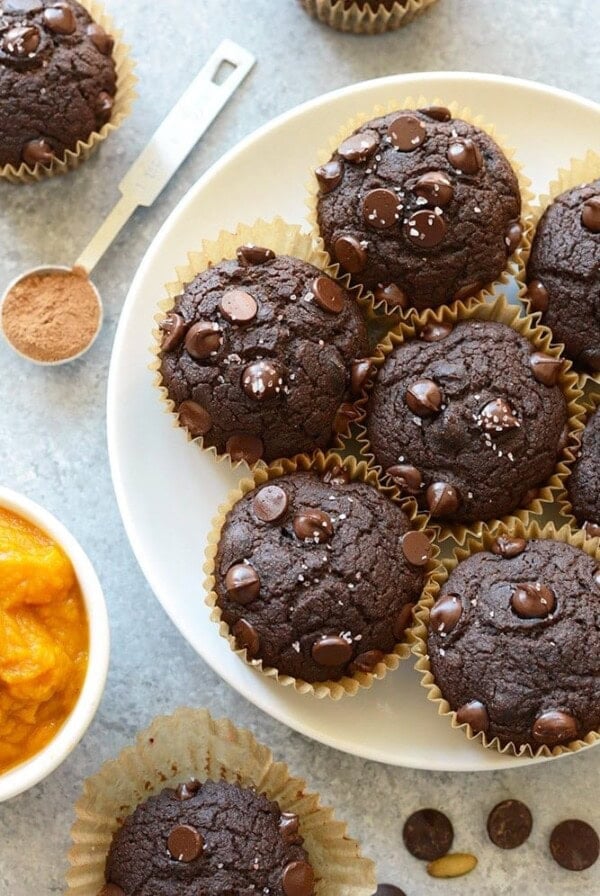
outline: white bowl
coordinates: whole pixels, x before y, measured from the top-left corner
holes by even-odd
[[[40,751],[29,759],[0,775],[0,802],[12,798],[37,784],[60,765],[83,737],[96,712],[104,689],[108,667],[110,644],[107,610],[101,586],[90,560],[76,540],[62,524],[46,510],[31,500],[9,489],[0,487],[0,507],[12,512],[30,522],[47,534],[62,548],[72,563],[81,591],[87,614],[89,631],[89,653],[88,666],[82,690],[72,711],[52,740]]]

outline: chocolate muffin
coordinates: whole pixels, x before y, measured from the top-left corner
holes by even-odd
[[[343,141],[328,163],[315,170],[319,188],[317,204],[318,226],[328,252],[343,270],[392,306],[426,308],[474,295],[497,278],[505,270],[508,258],[521,243],[522,229],[520,222],[521,200],[517,178],[501,149],[487,133],[464,121],[452,118],[449,110],[439,107],[391,114],[368,122]]]
[[[600,412],[598,408],[588,421],[582,436],[581,449],[570,476],[567,482],[568,491],[574,514],[579,525],[585,528],[588,534],[592,537],[600,536]]]
[[[558,541],[499,537],[490,550],[476,553],[459,564],[451,573],[430,615],[428,646],[434,680],[461,723],[468,722],[475,732],[484,732],[488,739],[497,738],[504,744],[556,747],[573,741],[600,727],[600,569],[596,560],[579,549]]]
[[[562,441],[566,437],[567,405],[558,382],[562,362],[535,350],[529,341],[505,324],[470,319],[453,326],[438,324],[427,325],[418,337],[400,344],[392,351],[379,371],[368,406],[367,433],[377,462],[404,493],[415,495],[420,505],[427,508],[433,516],[451,522],[468,522],[500,517],[529,502],[527,492],[546,481],[554,470]]]
[[[337,283],[307,262],[253,246],[240,247],[237,260],[224,260],[198,275],[185,289],[162,324],[161,374],[163,383],[179,415],[179,422],[195,437],[203,436],[204,447],[214,446],[219,454],[228,453],[234,460],[265,461],[326,447],[335,431],[344,431],[356,413],[349,401],[353,384],[357,396],[362,387],[361,364],[352,372],[352,363],[369,352],[365,322],[352,296]]]
[[[401,509],[368,484],[358,481],[348,482],[345,473],[335,471],[321,479],[315,472],[296,472],[276,479],[246,494],[228,513],[221,534],[215,565],[217,604],[240,649],[245,647],[249,658],[260,658],[265,666],[277,668],[280,673],[310,682],[336,680],[359,671],[370,672],[401,641],[421,592],[425,568],[432,549],[426,534],[411,530],[409,521]]]
[[[556,341],[564,343],[567,354],[584,368],[596,372],[600,371],[600,178],[592,182],[564,192],[547,208],[538,225],[527,269],[528,295],[533,310],[542,312],[542,321],[551,328]]]
[[[302,844],[297,816],[281,812],[279,806],[262,794],[222,781],[191,781],[173,789],[168,788],[139,805],[113,837],[106,865],[106,885],[99,896],[187,896],[203,893],[212,896],[248,896],[265,893],[275,896],[314,896],[314,873]]]
[[[76,0],[0,0],[0,166],[11,165],[18,168],[23,163],[32,168],[37,164],[48,165],[56,158],[62,159],[67,150],[75,151],[78,141],[85,141],[110,120],[116,91],[116,69],[112,56],[113,40]]]

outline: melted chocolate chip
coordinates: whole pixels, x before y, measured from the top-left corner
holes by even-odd
[[[276,485],[266,485],[259,489],[253,499],[253,510],[256,517],[263,522],[272,523],[281,519],[285,514],[287,510],[289,502],[288,495],[284,489]]]
[[[445,482],[434,482],[427,488],[426,495],[426,500],[428,508],[433,517],[445,516],[455,512],[460,505],[460,497],[457,490],[451,485]]]
[[[308,541],[316,543],[322,543],[330,540],[333,534],[333,526],[331,518],[327,513],[321,510],[317,509],[308,508],[296,514],[293,521],[293,526],[296,536],[302,541]]]
[[[550,746],[569,742],[577,739],[579,732],[579,726],[577,720],[569,713],[559,710],[548,710],[539,715],[534,723],[532,731],[533,737],[538,743]]]
[[[315,278],[312,284],[312,291],[317,305],[325,311],[331,314],[338,314],[343,310],[345,302],[345,297],[344,290],[331,278],[323,275]]]
[[[392,121],[388,128],[388,137],[390,138],[391,144],[399,150],[405,152],[411,152],[415,150],[424,143],[427,138],[427,131],[423,123],[416,116],[409,114],[402,114]]]
[[[432,548],[431,541],[423,531],[408,531],[402,538],[401,544],[404,555],[407,561],[412,565],[418,567],[422,567],[427,564],[432,554]]]
[[[327,194],[333,191],[341,183],[343,176],[343,165],[341,161],[337,160],[333,160],[319,167],[315,171],[315,175],[318,181],[322,193]]]
[[[242,384],[245,394],[255,401],[264,401],[275,397],[280,393],[283,381],[281,372],[277,366],[268,360],[258,360],[247,366],[242,373]]]
[[[439,633],[448,633],[454,628],[462,616],[463,608],[460,598],[456,595],[451,594],[447,594],[440,597],[433,606],[430,613],[430,626],[433,631]]]
[[[258,633],[254,627],[246,619],[241,619],[233,626],[233,634],[239,650],[246,649],[248,657],[253,658],[258,654],[260,647],[260,641]]]
[[[378,230],[384,230],[393,227],[398,221],[400,216],[398,196],[393,191],[386,189],[374,189],[367,193],[363,202],[363,219],[368,226]]]
[[[355,163],[360,163],[364,162],[374,154],[379,145],[379,136],[376,131],[367,130],[361,133],[355,134],[343,141],[338,150],[339,155],[347,161]]]
[[[185,347],[189,355],[196,360],[204,360],[216,354],[222,342],[222,332],[218,324],[208,321],[200,321],[190,327],[185,338]]]
[[[178,409],[179,423],[189,431],[190,435],[194,438],[204,435],[209,432],[213,424],[212,418],[209,412],[196,402],[190,400],[186,400],[179,405]]]
[[[487,710],[483,703],[477,700],[473,700],[459,708],[456,713],[456,717],[459,724],[469,724],[474,733],[486,732],[489,726],[489,718]]]
[[[523,553],[527,546],[527,541],[522,538],[498,537],[491,545],[490,550],[495,554],[507,559],[511,559]]]
[[[416,195],[426,200],[427,205],[433,208],[437,207],[444,208],[450,203],[454,195],[454,189],[449,178],[444,172],[438,171],[430,171],[420,176],[416,182],[413,190]]]
[[[448,160],[453,167],[464,174],[475,174],[480,170],[483,165],[483,158],[479,146],[470,138],[461,138],[449,146],[447,153]]]
[[[252,565],[244,563],[239,563],[230,567],[225,577],[225,586],[229,598],[240,605],[248,605],[257,599],[260,594],[260,579],[257,572]]]
[[[444,239],[446,232],[446,225],[442,215],[426,210],[420,210],[411,215],[406,221],[403,228],[404,235],[408,241],[422,249],[427,249],[435,247]]]
[[[405,396],[406,403],[412,412],[421,417],[428,417],[439,412],[443,402],[443,398],[441,390],[433,380],[423,379],[415,382],[410,385],[406,391]]]
[[[358,239],[352,236],[339,236],[334,243],[333,248],[336,259],[344,270],[350,273],[358,273],[364,269],[367,263],[368,257],[367,251]]]
[[[7,53],[17,58],[23,58],[35,54],[40,44],[40,33],[38,28],[34,26],[23,25],[14,27],[5,32],[2,39],[2,49]]]
[[[194,861],[200,856],[204,848],[204,840],[198,829],[186,824],[174,827],[168,836],[167,845],[170,854],[173,859],[180,862],[187,863]]]
[[[326,667],[334,667],[346,664],[352,657],[353,650],[352,645],[342,636],[323,636],[313,644],[311,651],[312,658],[318,665]]]
[[[536,583],[524,583],[517,585],[512,594],[511,601],[512,609],[519,617],[529,619],[543,619],[553,612],[556,603],[555,596],[551,589],[537,581]]]

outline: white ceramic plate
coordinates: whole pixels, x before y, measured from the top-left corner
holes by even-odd
[[[108,388],[108,439],[114,486],[128,536],[142,570],[161,603],[184,636],[222,678],[265,712],[309,737],[353,754],[396,765],[454,771],[495,769],[534,761],[505,756],[469,743],[427,701],[411,660],[365,693],[336,703],[308,698],[270,682],[241,662],[230,650],[209,619],[200,584],[206,536],[217,507],[241,476],[189,443],[161,406],[148,369],[153,317],[165,283],[173,279],[176,266],[186,263],[186,252],[224,228],[279,214],[294,224],[304,222],[305,183],[317,152],[348,118],[387,100],[422,95],[468,106],[496,124],[517,152],[536,190],[542,191],[558,169],[596,144],[600,126],[600,107],[576,96],[526,81],[468,73],[432,73],[392,77],[363,83],[320,97],[274,120],[234,148],[197,183],[166,221],[140,266],[124,307],[115,341]]]

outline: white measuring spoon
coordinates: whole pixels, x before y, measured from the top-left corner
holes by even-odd
[[[192,149],[252,69],[256,61],[253,55],[233,41],[226,39],[218,47],[159,127],[144,150],[130,168],[119,185],[121,197],[79,257],[72,268],[61,266],[37,266],[15,278],[6,289],[0,302],[0,331],[2,306],[7,296],[16,285],[30,276],[74,271],[89,275],[137,208],[152,205]],[[17,353],[38,364],[53,366],[74,360],[86,352],[94,342],[102,326],[102,303],[100,295],[94,284],[89,281],[97,296],[100,314],[97,331],[86,347],[76,355],[56,361],[37,361],[19,351],[5,335],[6,341]],[[230,65],[231,69],[221,82],[217,82],[222,66]]]

